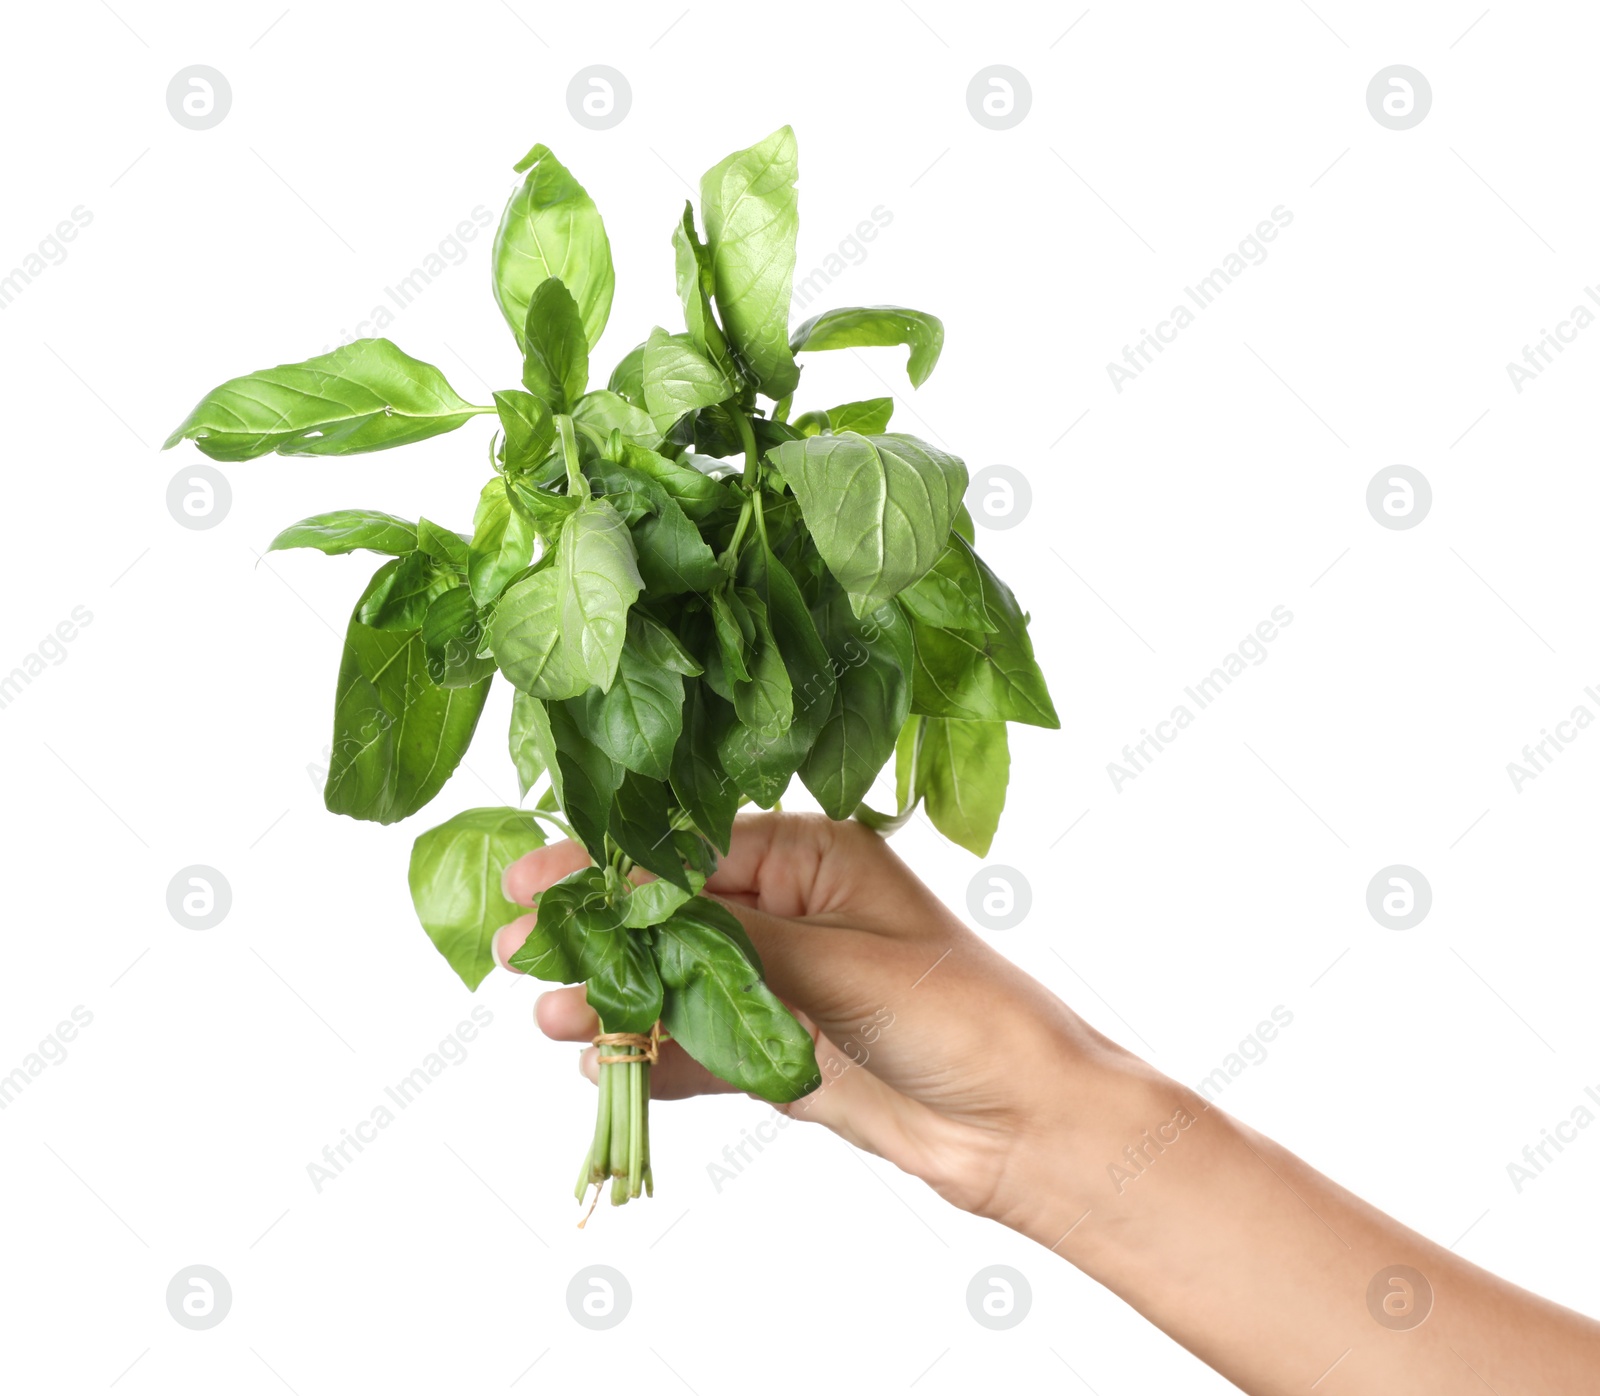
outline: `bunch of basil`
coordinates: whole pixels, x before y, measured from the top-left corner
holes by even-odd
[[[434,943],[470,988],[489,972],[494,931],[523,911],[502,897],[500,870],[543,841],[543,823],[573,834],[595,861],[547,891],[514,966],[556,983],[582,981],[607,1033],[645,1035],[657,1024],[716,1075],[769,1101],[797,1100],[820,1081],[811,1038],[763,983],[758,956],[735,917],[700,892],[743,802],[774,807],[796,773],[831,818],[859,817],[887,832],[922,803],[936,828],[981,856],[995,833],[1009,773],[1006,721],[1058,726],[1017,599],[975,553],[961,460],[888,427],[894,400],[880,397],[790,416],[802,352],[905,344],[914,387],[936,366],[944,330],[933,315],[887,306],[833,310],[788,330],[797,225],[796,140],[787,126],[711,168],[701,183],[702,242],[689,204],[671,234],[684,331],[653,330],[593,389],[589,356],[609,317],[615,280],[606,230],[588,193],[542,144],[525,156],[493,246],[493,292],[522,353],[521,383],[479,407],[462,400],[438,370],[379,338],[228,381],[206,395],[166,444],[189,438],[213,460],[366,453],[429,438],[488,414],[498,423],[471,533],[360,509],[318,515],[284,530],[271,547],[387,554],[354,607],[338,677],[326,804],[331,811],[386,824],[411,816],[436,795],[467,749],[497,670],[515,689],[509,744],[524,798],[543,779],[534,809],[471,809],[417,838],[409,876],[417,912]],[[611,1178],[613,1202],[650,1186],[643,1045],[608,1046],[597,1131],[577,1189]],[[898,812],[879,815],[861,803],[890,757],[896,758]]]

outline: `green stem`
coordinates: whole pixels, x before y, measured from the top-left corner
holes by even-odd
[[[589,499],[591,492],[587,479],[582,473],[573,419],[565,414],[557,414],[554,418],[566,466],[569,495],[581,499]]]
[[[755,440],[752,426],[747,416],[741,410],[733,414],[738,429],[745,454],[744,487],[753,493],[759,485],[761,467],[759,449]]]

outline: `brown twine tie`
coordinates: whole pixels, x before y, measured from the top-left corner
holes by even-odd
[[[591,1040],[596,1048],[611,1047],[631,1047],[637,1049],[633,1054],[604,1054],[597,1056],[597,1064],[619,1064],[642,1061],[654,1065],[658,1061],[661,1036],[661,1025],[658,1019],[648,1035],[629,1033],[599,1033]]]

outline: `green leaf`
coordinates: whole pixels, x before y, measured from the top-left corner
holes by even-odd
[[[926,718],[922,743],[915,757],[917,790],[935,827],[948,838],[982,858],[988,854],[1003,809],[1009,776],[1009,751],[1005,723]]]
[[[925,313],[892,306],[873,306],[830,310],[808,320],[792,333],[790,344],[794,352],[863,347],[909,345],[907,372],[913,387],[920,387],[934,369],[943,346],[944,328],[940,319]]]
[[[635,610],[628,618],[627,635],[614,681],[608,691],[592,689],[573,703],[584,734],[617,763],[657,781],[666,780],[681,727],[684,675],[700,668],[660,625]]]
[[[702,407],[722,402],[734,394],[735,389],[717,365],[697,348],[689,336],[671,336],[656,326],[647,340],[643,363],[643,390],[646,407],[658,431],[664,434],[681,417]]]
[[[574,910],[592,901],[603,909],[608,903],[609,891],[604,873],[596,867],[586,867],[569,874],[540,895],[533,934],[510,957],[508,963],[512,969],[549,981],[570,983],[581,980],[582,933],[574,923]]]
[[[420,631],[378,630],[357,619],[369,596],[401,565],[392,561],[380,569],[370,583],[349,623],[337,684],[331,759],[324,800],[332,812],[387,824],[405,818],[429,802],[453,772],[468,747],[488,693],[490,679],[465,689],[443,689],[429,679]]]
[[[983,584],[979,562],[969,543],[953,531],[951,537],[932,568],[900,595],[901,604],[917,619],[930,626],[991,632],[996,628],[984,605]]]
[[[588,347],[578,306],[560,277],[552,275],[535,288],[529,301],[523,341],[524,353],[522,381],[528,392],[545,403],[553,413],[567,413],[584,393],[589,374]]]
[[[518,774],[520,798],[524,798],[546,769],[546,752],[554,750],[554,743],[544,705],[537,699],[518,691],[514,693],[508,737],[509,751]]]
[[[803,707],[815,708],[825,715],[833,698],[839,657],[823,643],[818,627],[792,574],[766,546],[747,546],[740,565],[739,578],[748,592],[760,598],[789,675],[796,711]]]
[[[556,438],[556,431],[550,408],[539,398],[528,392],[512,389],[493,393],[493,398],[504,435],[503,459],[507,472],[514,475],[524,474],[537,468],[549,455]]]
[[[734,714],[702,683],[691,679],[685,683],[682,728],[671,762],[670,783],[677,800],[694,822],[696,828],[724,853],[729,851],[734,818],[741,800],[738,786],[723,769],[717,750]]]
[[[822,411],[810,411],[795,419],[793,426],[802,436],[813,436],[823,432],[840,433],[848,431],[866,435],[880,434],[886,431],[892,415],[894,403],[892,398],[885,397],[852,402]]]
[[[281,531],[269,546],[268,551],[307,547],[314,548],[328,555],[344,555],[359,548],[398,557],[418,547],[418,529],[406,521],[385,513],[363,510],[338,510],[305,519]]]
[[[442,527],[424,517],[419,519],[417,526],[417,548],[436,561],[465,571],[469,560],[469,539],[460,534]]]
[[[534,815],[510,808],[482,808],[464,811],[418,837],[413,846],[409,868],[409,883],[416,914],[438,950],[470,989],[476,989],[495,964],[490,946],[496,930],[523,915],[525,909],[507,900],[501,890],[501,873],[513,862],[546,842]],[[577,979],[576,969],[537,924],[530,934],[545,977],[566,983]]]
[[[586,345],[597,346],[609,315],[615,283],[609,242],[600,216],[590,196],[544,145],[536,145],[514,168],[525,178],[505,207],[492,249],[492,266],[496,299],[521,349],[531,295],[546,278],[560,277],[579,308]]]
[[[759,389],[775,400],[794,392],[799,374],[788,341],[788,322],[798,220],[798,200],[794,185],[798,172],[797,149],[792,129],[786,125],[748,149],[730,155],[706,173],[701,181],[701,203],[706,225],[716,303],[731,346]]]
[[[472,598],[480,605],[487,606],[497,598],[510,580],[529,565],[535,537],[533,528],[522,512],[512,509],[505,478],[497,476],[490,479],[483,488],[475,515],[473,536],[469,551],[468,572]]]
[[[298,364],[282,365],[229,380],[209,392],[164,443],[164,449],[191,438],[203,453],[214,460],[243,461],[275,451],[284,455],[345,455],[385,449],[447,433],[487,410],[461,400],[437,368],[408,356],[385,338],[362,339]]]
[[[574,698],[592,685],[607,689],[613,681],[625,638],[627,613],[642,588],[631,538],[620,514],[602,498],[579,503],[562,529],[552,563],[509,587],[499,601],[491,627],[491,646],[501,670],[518,689],[542,699]]]
[[[672,839],[670,792],[666,784],[630,771],[624,775],[613,801],[608,830],[610,837],[635,864],[679,886],[689,887],[688,876]]]
[[[692,341],[722,368],[728,365],[728,346],[712,311],[710,297],[715,288],[714,272],[710,250],[697,238],[692,201],[686,201],[683,215],[673,232],[676,288],[684,310],[686,328]]]
[[[571,415],[574,422],[587,429],[597,445],[603,445],[613,429],[619,430],[625,443],[650,450],[660,442],[661,434],[648,413],[617,394],[603,388],[586,394],[574,405]]]
[[[726,575],[718,563],[715,554],[697,529],[674,500],[662,489],[655,499],[653,513],[634,526],[633,533],[640,573],[647,591],[651,596],[666,596],[689,592],[706,592],[723,580]]]
[[[975,530],[973,521],[964,501],[957,509],[953,528],[954,532],[970,545],[975,546]]]
[[[773,454],[777,467],[797,498],[820,555],[861,614],[910,586],[932,567],[945,545],[968,479],[962,461],[903,433],[868,437],[847,432],[783,443]]]
[[[421,632],[429,677],[442,688],[468,688],[494,674],[496,665],[492,657],[479,657],[486,638],[479,611],[467,586],[457,586],[439,595],[430,605],[422,621]]]
[[[421,551],[414,551],[381,569],[375,578],[358,610],[358,618],[365,626],[384,631],[413,631],[419,629],[433,601],[456,584],[456,578],[448,571],[439,567]]]
[[[704,885],[704,877],[700,873],[690,873],[690,886],[684,887],[663,879],[656,879],[634,887],[623,908],[625,927],[637,930],[648,929],[666,920]]]
[[[546,489],[508,478],[506,482],[506,491],[512,507],[547,544],[556,542],[566,521],[582,501],[574,496],[554,493]]]
[[[1010,589],[977,558],[984,608],[994,626],[993,632],[937,628],[913,617],[912,628],[916,651],[913,679],[912,711],[928,716],[984,721],[1012,721],[1049,728],[1060,727],[1043,675],[1036,664],[1027,630],[1027,621]]]
[[[741,722],[752,728],[777,731],[789,726],[794,710],[793,684],[768,616],[766,604],[755,592],[742,588],[737,598],[754,624],[755,638],[745,658],[750,677],[748,681],[734,683],[732,701]]]
[[[642,341],[626,354],[613,369],[606,387],[638,408],[646,405],[643,390],[643,365],[645,345]]]
[[[766,986],[742,949],[721,926],[728,913],[704,897],[696,897],[656,930],[655,956],[666,991],[661,1012],[662,1022],[675,1040],[694,1058],[714,1074],[738,1088],[773,1102],[795,1101],[815,1089],[821,1081],[811,1037]]]
[[[914,652],[909,624],[900,609],[887,602],[876,614],[857,620],[844,593],[835,589],[827,602],[813,611],[825,650],[833,657],[836,682],[829,713],[798,773],[829,818],[840,820],[851,817],[894,752],[896,740],[909,711]]]
[[[709,686],[721,697],[731,703],[737,686],[752,681],[745,657],[756,641],[756,628],[749,612],[733,590],[722,588],[711,594],[711,611],[717,648],[716,653],[708,656],[707,678]]]
[[[921,798],[915,779],[918,749],[927,719],[919,715],[912,715],[907,718],[900,731],[895,747],[896,767],[896,791],[897,807],[900,812],[908,812]]]
[[[606,859],[605,837],[610,823],[613,797],[622,781],[626,771],[586,739],[569,703],[541,704],[545,721],[531,724],[551,777],[551,789],[577,836],[598,863]]]

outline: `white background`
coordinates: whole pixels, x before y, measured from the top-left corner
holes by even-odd
[[[1600,1128],[1587,1129],[1519,1194],[1506,1166],[1599,1087],[1593,729],[1517,793],[1505,765],[1600,683],[1593,617],[1596,328],[1518,394],[1505,369],[1598,280],[1591,7],[1458,4],[954,5],[668,6],[181,4],[81,2],[10,13],[2,272],[82,204],[93,221],[1,314],[7,562],[0,673],[22,662],[79,605],[94,619],[1,715],[9,908],[0,975],[0,1075],[21,1063],[80,1004],[94,1021],[0,1116],[2,1375],[26,1391],[491,1391],[551,1388],[968,1390],[1037,1378],[1068,1392],[1222,1391],[1227,1385],[1053,1255],[948,1208],[923,1187],[808,1125],[789,1128],[719,1193],[706,1168],[768,1112],[743,1098],[658,1107],[653,1122],[657,1196],[576,1228],[570,1186],[592,1124],[593,1092],[530,1023],[535,985],[495,974],[477,997],[494,1016],[469,1053],[319,1194],[306,1171],[474,1006],[413,921],[404,877],[411,836],[458,809],[514,799],[500,686],[462,771],[425,815],[388,830],[327,815],[317,787],[343,622],[371,561],[259,552],[284,523],[351,505],[466,525],[485,467],[486,425],[380,456],[231,465],[232,511],[209,532],[182,529],[166,511],[167,482],[197,453],[155,449],[203,391],[226,377],[333,347],[479,204],[497,218],[525,149],[547,141],[599,202],[618,264],[618,298],[596,362],[608,366],[658,322],[676,326],[668,233],[700,171],[787,121],[801,141],[801,272],[817,266],[880,204],[893,221],[813,306],[902,302],[943,316],[948,348],[913,399],[896,349],[812,357],[798,406],[896,392],[897,427],[1027,474],[1034,504],[1022,525],[979,542],[1028,607],[1063,729],[1013,729],[1013,793],[991,860],[1026,873],[1032,914],[992,940],[1108,1033],[1195,1084],[1280,1004],[1294,1021],[1220,1101],[1432,1239],[1579,1310],[1599,1312]],[[517,374],[512,342],[490,296],[484,234],[387,331],[476,401]],[[1105,767],[1278,605],[1295,617],[1254,667],[1120,793]],[[1294,219],[1255,265],[1120,394],[1105,368],[1280,204]],[[197,1262],[228,1276],[233,1307],[220,1327],[192,1333],[168,1316],[167,1282]],[[1398,462],[1428,476],[1433,510],[1411,531],[1380,528],[1364,504],[1369,479]],[[1018,1327],[992,1333],[967,1314],[968,1280],[997,1262],[1027,1275],[1033,1309]],[[1367,913],[1367,882],[1393,862],[1421,869],[1435,898],[1422,925],[1396,932]],[[568,79],[596,62],[626,74],[633,108],[614,130],[584,130],[567,110]],[[1433,109],[1413,130],[1386,130],[1366,108],[1368,80],[1395,62],[1428,76]],[[233,107],[213,130],[185,130],[166,109],[168,80],[195,62],[226,74]],[[221,926],[195,932],[168,915],[167,883],[191,863],[222,870],[234,902]],[[1025,73],[1032,109],[1012,130],[986,130],[968,113],[967,83],[989,63]],[[633,1310],[606,1333],[573,1322],[565,1287],[593,1262],[627,1275]],[[898,843],[958,910],[979,864],[918,823]]]

